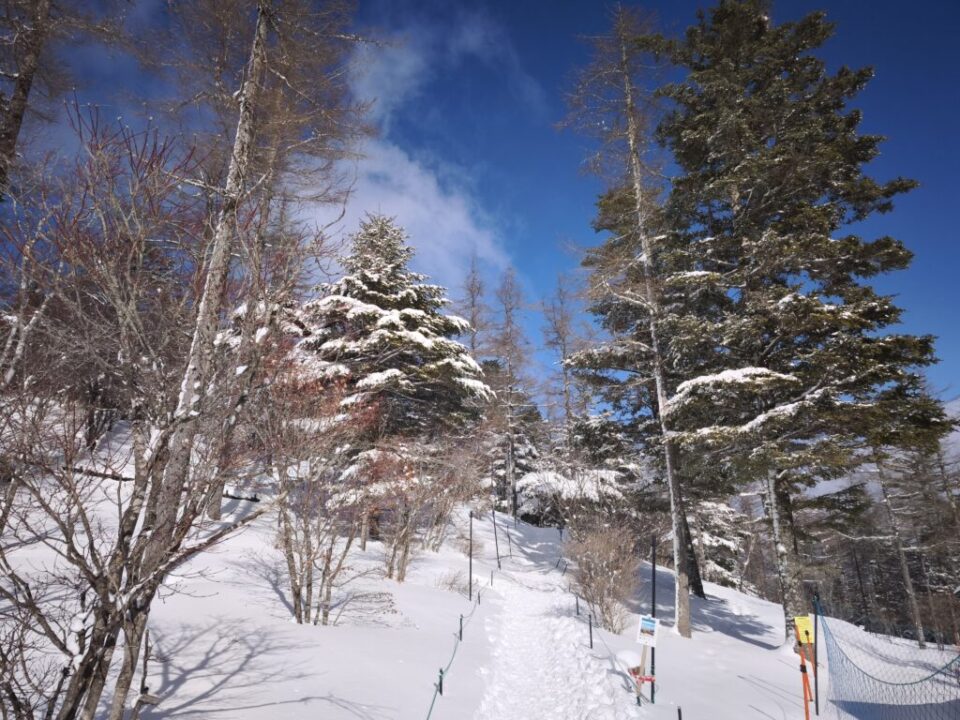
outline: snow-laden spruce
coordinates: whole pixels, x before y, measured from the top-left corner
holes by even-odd
[[[303,376],[324,382],[337,381],[345,384],[344,406],[377,405],[382,429],[408,435],[433,432],[441,426],[457,426],[491,398],[491,392],[482,379],[483,372],[462,344],[451,338],[469,331],[469,324],[461,318],[441,312],[448,301],[443,287],[426,283],[425,276],[408,269],[414,252],[404,231],[389,218],[371,214],[361,224],[359,231],[353,235],[350,254],[342,260],[347,274],[337,282],[321,285],[319,297],[304,304],[299,315],[307,331],[293,352]]]

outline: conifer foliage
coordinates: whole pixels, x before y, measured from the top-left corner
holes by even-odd
[[[878,182],[866,173],[884,138],[860,132],[860,113],[850,106],[872,76],[870,69],[829,71],[816,53],[833,32],[822,13],[777,25],[765,0],[722,0],[680,38],[659,36],[617,11],[613,30],[618,52],[575,106],[581,126],[602,136],[601,165],[623,167],[601,199],[596,227],[610,235],[588,255],[595,313],[609,336],[574,360],[598,382],[634,436],[652,450],[666,445],[665,470],[675,501],[687,497],[703,507],[741,490],[760,490],[769,523],[786,618],[808,612],[803,528],[797,526],[810,487],[848,474],[865,462],[878,427],[894,428],[884,442],[900,450],[913,447],[919,434],[934,444],[945,431],[940,403],[914,403],[899,388],[916,388],[922,368],[934,362],[932,338],[893,332],[902,310],[872,286],[874,277],[909,266],[911,253],[893,237],[864,238],[856,234],[858,222],[892,210],[894,198],[915,186],[904,177]],[[677,169],[661,193],[645,169],[650,154],[642,121],[646,119]],[[648,63],[632,71],[631,60],[643,56],[668,60],[678,79],[657,88],[662,107],[641,100],[643,88],[653,84]],[[674,502],[674,528],[689,522],[683,502]],[[615,76],[628,79],[621,90],[602,83]]]
[[[346,385],[345,406],[376,404],[380,419],[378,430],[381,435],[430,435],[443,428],[456,427],[477,416],[479,408],[492,394],[482,379],[482,371],[463,345],[451,338],[469,329],[466,320],[442,312],[447,301],[443,287],[425,283],[425,277],[408,269],[413,253],[405,232],[388,217],[370,215],[362,222],[359,230],[352,238],[352,247],[343,264],[347,274],[338,281],[321,286],[319,297],[304,304],[301,316],[307,334],[299,343],[295,353],[306,376]]]
[[[725,0],[690,29],[683,41],[663,43],[672,60],[687,72],[685,79],[661,90],[675,105],[658,131],[681,168],[665,209],[675,242],[689,253],[691,271],[705,272],[729,301],[719,316],[709,318],[721,333],[707,366],[714,369],[682,382],[670,403],[671,420],[691,444],[726,449],[741,478],[766,479],[788,617],[806,611],[791,508],[799,488],[849,469],[870,426],[878,422],[873,395],[877,388],[909,378],[915,368],[934,362],[931,338],[889,333],[886,329],[901,318],[892,298],[878,294],[868,280],[882,273],[907,267],[912,254],[891,236],[870,240],[852,233],[848,225],[892,208],[892,199],[915,185],[902,178],[880,183],[866,175],[865,167],[878,153],[882,137],[859,133],[860,113],[847,107],[869,80],[872,71],[842,68],[832,75],[813,53],[833,31],[821,12],[777,26],[771,22],[767,2]]]

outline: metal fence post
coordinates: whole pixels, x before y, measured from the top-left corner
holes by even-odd
[[[818,657],[819,639],[818,641],[819,602],[819,596],[817,593],[814,598],[814,643],[813,654],[814,676],[814,685],[815,713],[819,717],[819,699],[818,676],[819,676]]]
[[[469,578],[468,599],[472,601],[472,587],[473,589],[472,575],[473,557],[472,559],[473,545],[473,514],[471,509],[468,514],[470,519],[469,524]]]
[[[501,569],[501,560],[499,550],[499,546],[497,528],[495,510],[491,509],[495,542],[495,546],[496,552],[498,569]]]
[[[656,564],[657,560],[656,553],[657,548],[656,535],[652,535],[652,577],[651,600],[651,617],[656,617]],[[651,677],[655,678],[656,673],[655,666],[655,647],[651,647]],[[651,681],[650,697],[651,699],[651,704],[655,704],[655,679]]]

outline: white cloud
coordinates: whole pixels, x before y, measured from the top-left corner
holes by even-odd
[[[383,140],[373,140],[364,149],[364,158],[358,162],[356,181],[340,227],[345,234],[353,233],[366,213],[378,213],[393,217],[407,231],[416,250],[415,267],[449,288],[458,288],[473,254],[488,268],[498,270],[504,268],[509,262],[493,223],[486,216],[471,194],[462,188],[442,182],[435,170],[419,162],[398,146]]]
[[[359,48],[351,68],[350,86],[358,99],[372,102],[369,119],[381,129],[381,138],[367,142],[354,170],[355,180],[344,218],[338,227],[342,237],[354,231],[365,213],[380,213],[393,217],[406,229],[417,252],[414,267],[450,289],[459,288],[471,257],[475,255],[489,272],[500,271],[510,263],[495,219],[488,214],[473,191],[470,169],[447,164],[443,158],[415,156],[391,135],[392,120],[417,101],[423,101],[429,84],[443,73],[457,73],[465,61],[478,61],[500,73],[516,98],[537,113],[545,107],[544,93],[534,79],[523,70],[518,54],[503,29],[484,14],[457,11],[428,19],[403,19],[404,24],[381,45],[369,45]]]
[[[385,135],[389,130],[390,119],[405,104],[419,97],[424,87],[441,72],[457,72],[464,62],[476,60],[495,70],[503,77],[509,90],[530,112],[540,115],[546,114],[546,97],[543,88],[523,67],[518,53],[503,27],[484,13],[457,9],[451,15],[409,21],[395,32],[386,36],[383,43],[363,45],[356,54],[352,65],[350,83],[358,98],[372,101],[371,120],[382,125]]]
[[[433,73],[428,60],[433,53],[433,38],[428,34],[411,31],[393,38],[383,45],[363,45],[355,55],[351,67],[350,85],[356,97],[372,103],[369,112],[369,119],[387,133],[391,116],[398,110],[401,104],[416,98]]]
[[[531,112],[539,116],[546,115],[547,107],[545,92],[538,82],[524,69],[518,53],[502,27],[484,14],[475,12],[462,15],[456,20],[456,26],[447,43],[448,52],[455,63],[462,58],[474,57],[502,73],[512,94]]]

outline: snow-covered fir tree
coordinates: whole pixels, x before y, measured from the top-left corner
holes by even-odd
[[[500,360],[486,360],[481,363],[486,377],[491,385],[498,388],[497,401],[488,409],[487,420],[482,429],[482,440],[488,468],[485,484],[491,489],[500,508],[506,512],[511,512],[513,505],[513,487],[520,478],[541,468],[541,438],[543,434],[543,420],[533,398],[521,388],[510,383],[508,372]]]
[[[403,230],[389,218],[373,214],[362,221],[359,231],[353,236],[350,254],[342,260],[347,274],[338,281],[321,286],[319,297],[304,304],[299,315],[306,329],[294,352],[304,375],[346,386],[343,406],[375,406],[380,420],[376,429],[381,436],[429,436],[444,428],[461,428],[479,417],[481,407],[491,399],[491,391],[482,379],[483,373],[466,348],[452,337],[469,329],[466,320],[442,312],[447,301],[443,287],[426,283],[424,275],[411,271],[409,265],[414,253]]]
[[[631,514],[632,496],[639,482],[647,482],[649,473],[637,461],[636,455],[617,422],[610,413],[572,419],[568,443],[554,449],[537,470],[523,476],[518,483],[523,514],[540,522],[565,526],[589,523],[597,518],[609,521],[616,517],[624,521]]]
[[[833,32],[821,13],[777,26],[769,20],[769,3],[759,0],[723,0],[679,41],[663,41],[660,46],[687,75],[663,91],[675,107],[658,129],[680,168],[666,207],[670,241],[685,252],[704,290],[728,299],[699,325],[716,329],[705,335],[719,340],[706,351],[703,371],[678,385],[667,410],[686,444],[731,466],[735,477],[765,481],[787,618],[807,611],[793,506],[802,488],[849,470],[868,427],[877,422],[874,389],[901,379],[911,368],[933,362],[932,338],[888,333],[901,316],[891,297],[879,294],[868,281],[878,274],[907,267],[911,256],[901,242],[888,236],[869,241],[850,232],[849,224],[892,209],[892,198],[914,186],[908,179],[878,182],[864,174],[865,166],[878,155],[881,137],[859,133],[860,113],[846,106],[868,82],[872,71],[842,68],[832,75],[813,53]]]

